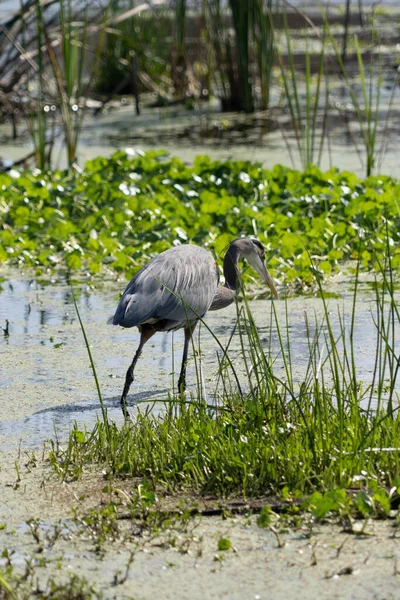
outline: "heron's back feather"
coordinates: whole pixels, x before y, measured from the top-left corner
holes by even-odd
[[[184,326],[189,321],[193,321],[206,313],[212,302],[219,283],[219,273],[215,261],[208,251],[198,246],[192,245],[182,245],[168,250],[155,257],[136,274],[125,289],[113,319],[113,324],[125,327],[131,327],[150,322],[163,321],[167,322],[166,329],[174,329]]]

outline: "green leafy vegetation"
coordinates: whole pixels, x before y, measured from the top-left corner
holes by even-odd
[[[21,576],[15,572],[13,567],[10,565],[5,569],[0,569],[0,598],[6,600],[28,600],[29,598],[36,597],[52,600],[101,600],[104,596],[83,578],[75,574],[71,574],[62,581],[56,580],[55,577],[49,577],[45,588],[41,588],[33,567],[29,564],[24,575]]]
[[[399,223],[400,184],[391,177],[379,176],[360,181],[354,174],[333,169],[324,173],[312,165],[302,172],[277,165],[268,171],[258,164],[242,161],[215,162],[204,156],[197,157],[192,167],[176,158],[169,158],[162,151],[133,156],[118,151],[110,158],[98,158],[87,163],[84,172],[13,172],[0,175],[0,262],[35,267],[38,273],[51,269],[67,268],[72,271],[84,268],[94,275],[104,266],[115,272],[125,272],[128,278],[153,255],[177,244],[190,242],[208,247],[220,255],[231,240],[240,235],[256,235],[266,246],[270,256],[269,267],[274,276],[301,288],[312,285],[316,275],[322,277],[336,270],[342,260],[359,259],[365,268],[377,267],[377,259],[382,259],[387,238],[392,254],[392,269],[400,266]]]
[[[221,537],[218,541],[218,550],[220,551],[224,551],[229,550],[232,546],[231,540],[229,538]]]

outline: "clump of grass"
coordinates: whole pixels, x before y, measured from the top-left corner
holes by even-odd
[[[388,124],[399,79],[398,75],[394,78],[389,103],[386,109],[386,115],[383,128],[379,129],[380,115],[383,110],[381,92],[383,81],[383,68],[380,60],[371,56],[370,63],[366,64],[358,37],[354,35],[354,43],[359,75],[355,81],[351,76],[345,62],[345,52],[341,53],[325,13],[323,13],[323,17],[326,31],[331,43],[344,85],[350,97],[352,108],[362,141],[362,150],[360,150],[357,143],[353,140],[358,154],[361,158],[361,163],[365,162],[366,176],[370,176],[378,165],[380,166],[386,145],[389,131]],[[372,31],[372,38],[378,34],[375,27]],[[364,153],[365,161],[361,157]]]
[[[242,308],[238,307],[238,326],[247,386],[233,391],[229,370],[233,371],[233,361],[220,375],[220,387],[216,391],[218,402],[211,404],[202,399],[200,384],[197,396],[187,400],[171,397],[157,414],[139,409],[134,420],[120,428],[113,422],[100,419],[91,434],[74,429],[64,452],[55,447],[50,459],[63,476],[81,476],[88,464],[96,464],[118,477],[144,477],[155,486],[162,485],[168,490],[185,487],[197,492],[221,495],[238,494],[253,496],[278,493],[285,488],[302,492],[369,485],[370,481],[390,487],[400,474],[400,420],[398,406],[397,380],[400,358],[396,353],[395,332],[400,320],[395,301],[390,259],[382,266],[380,286],[377,290],[376,347],[376,368],[371,382],[363,383],[358,379],[355,354],[354,324],[359,268],[356,273],[350,329],[346,327],[343,319],[339,314],[339,332],[335,331],[328,304],[320,287],[324,311],[322,323],[305,321],[309,355],[305,373],[297,381],[293,374],[293,358],[290,346],[289,323],[281,327],[273,303],[271,317],[276,329],[285,375],[278,375],[273,351],[261,342],[246,297]],[[391,379],[389,389],[384,389],[383,382],[389,373]]]
[[[6,571],[0,570],[0,598],[6,600],[27,600],[35,596],[45,599],[52,600],[101,600],[104,596],[101,592],[97,591],[86,579],[76,574],[68,574],[68,576],[56,578],[53,576],[48,578],[45,588],[41,588],[36,574],[31,564],[27,568],[27,573],[22,576],[15,572],[13,567],[9,566]]]

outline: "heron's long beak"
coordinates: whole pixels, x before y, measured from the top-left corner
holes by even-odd
[[[268,286],[275,297],[275,298],[279,299],[279,296],[274,284],[274,282],[265,264],[261,260],[262,264],[262,268],[260,271],[260,275]]]
[[[257,272],[260,276],[263,281],[267,284],[274,296],[278,299],[279,297],[278,293],[275,287],[274,282],[266,266],[261,257],[257,255],[247,257],[247,259],[250,264]]]

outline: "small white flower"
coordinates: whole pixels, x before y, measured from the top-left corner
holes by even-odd
[[[129,194],[129,189],[126,183],[121,183],[119,186],[119,190],[123,192],[124,194],[128,196]]]

